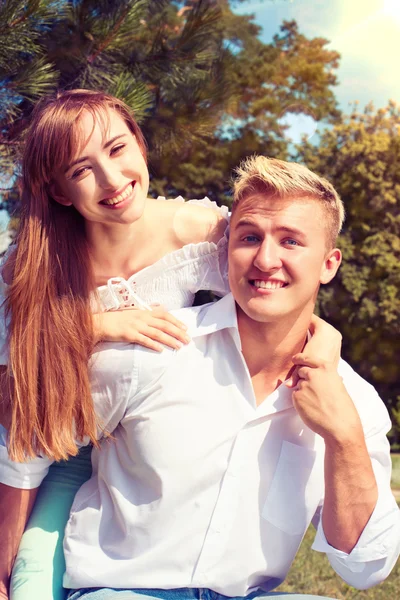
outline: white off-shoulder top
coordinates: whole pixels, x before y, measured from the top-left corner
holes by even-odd
[[[104,311],[116,310],[133,306],[160,304],[167,310],[182,308],[192,305],[195,293],[200,290],[211,290],[220,296],[226,295],[229,291],[227,268],[228,224],[229,219],[228,208],[224,206],[220,207],[214,202],[205,198],[200,200],[191,200],[187,202],[215,209],[227,220],[227,228],[224,235],[217,243],[203,242],[195,244],[189,244],[177,250],[166,255],[155,263],[134,274],[126,280],[122,278],[112,278],[104,285],[97,288],[97,302]],[[12,251],[12,245],[0,262],[0,364],[8,364],[8,351],[7,336],[8,324],[5,317],[3,305],[7,287],[1,276],[1,267],[5,262]],[[184,202],[183,197],[177,197],[176,201]]]

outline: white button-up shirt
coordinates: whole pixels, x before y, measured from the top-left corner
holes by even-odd
[[[379,489],[379,499],[374,513],[350,555],[330,547],[325,538],[320,517],[324,494],[324,441],[305,426],[292,405],[291,391],[283,384],[257,406],[248,369],[242,355],[234,300],[230,294],[218,303],[174,312],[188,326],[192,342],[177,352],[166,348],[160,355],[138,346],[105,343],[92,360],[93,396],[98,416],[114,439],[103,439],[100,451],[93,450],[93,476],[78,492],[71,511],[64,542],[66,562],[65,587],[167,588],[206,587],[228,596],[244,596],[257,587],[269,592],[284,580],[312,518],[318,529],[313,548],[326,553],[334,569],[351,585],[362,589],[385,579],[400,552],[400,514],[390,490],[390,458],[386,433],[390,427],[387,411],[374,389],[342,361],[339,372],[360,414]],[[24,466],[24,472],[18,477],[19,467],[3,460],[0,480],[35,487],[46,473],[47,459],[38,459]]]

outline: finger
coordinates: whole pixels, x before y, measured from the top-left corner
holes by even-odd
[[[187,330],[187,326],[185,324],[170,313],[161,308],[155,308],[151,313],[153,317],[165,320],[179,328],[184,330],[186,331]]]
[[[340,360],[341,347],[342,343],[342,335],[332,326],[314,315],[310,325],[310,330],[312,333],[312,337],[305,347],[305,351],[308,355],[312,355],[324,358],[328,362],[333,363],[337,366]]]
[[[138,333],[134,342],[141,346],[145,347],[158,352],[162,352],[164,349],[162,345],[156,341],[149,337],[143,334]]]
[[[174,337],[162,331],[158,328],[149,326],[144,331],[145,335],[155,341],[165,345],[174,349],[180,349],[183,345],[183,343]]]
[[[297,367],[293,369],[289,377],[288,378],[284,383],[288,388],[295,388],[297,384],[299,379],[298,374],[298,369]]]
[[[307,366],[311,368],[318,368],[324,366],[324,361],[318,358],[309,355],[305,352],[299,353],[293,356],[292,359],[293,363],[297,366]]]
[[[329,335],[332,339],[341,344],[342,337],[341,333],[334,327],[321,318],[314,314],[313,314],[310,322],[309,329],[312,336],[316,335]]]
[[[297,372],[298,376],[298,382],[301,380],[309,381],[310,380],[311,370],[309,367],[300,367]]]
[[[162,319],[153,319],[147,323],[148,326],[156,328],[172,337],[176,338],[176,339],[185,344],[190,343],[190,338],[185,331],[173,324],[169,322]]]

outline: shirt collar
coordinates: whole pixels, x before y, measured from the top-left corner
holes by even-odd
[[[235,330],[234,337],[240,350],[241,350],[241,342],[238,327],[236,303],[232,294],[233,293],[229,293],[218,301],[211,304],[205,305],[196,314],[196,318],[192,323],[188,323],[188,335],[193,338],[210,334],[225,329],[231,329]],[[312,335],[308,329],[307,334],[307,342],[311,339]]]
[[[196,315],[195,322],[188,324],[188,335],[193,338],[213,333],[228,328],[232,328],[238,331],[236,304],[231,292],[218,301],[204,306]]]

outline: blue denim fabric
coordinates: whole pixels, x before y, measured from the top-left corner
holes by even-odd
[[[309,595],[272,592],[266,593],[259,590],[250,594],[244,598],[229,598],[206,588],[186,588],[165,590],[157,589],[138,589],[134,590],[103,588],[86,588],[77,590],[71,590],[68,596],[68,600],[152,600],[155,598],[158,600],[246,600],[269,598],[276,600],[334,600],[326,597]]]

